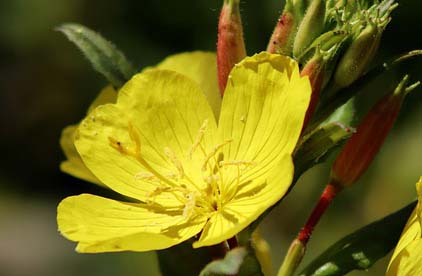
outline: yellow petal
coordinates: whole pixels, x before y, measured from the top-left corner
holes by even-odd
[[[193,244],[194,248],[217,244],[232,237],[258,218],[264,211],[279,201],[286,192],[293,178],[293,163],[290,155],[284,155],[276,166],[273,167],[271,171],[265,173],[251,182],[239,188],[234,197],[224,206],[222,210],[216,212],[210,219],[205,226],[201,236],[199,240]]]
[[[63,151],[65,155],[67,160],[63,161],[60,165],[60,169],[64,172],[69,174],[77,178],[99,185],[104,186],[91,172],[85,165],[82,160],[74,145],[74,138],[77,125],[71,125],[63,129],[60,139],[60,144]],[[89,108],[87,113],[91,112],[96,107],[103,104],[115,102],[117,98],[117,93],[112,86],[108,86],[101,90],[101,91]]]
[[[232,143],[224,148],[224,158],[230,160],[238,160],[251,161],[256,164],[255,168],[250,169],[242,174],[242,182],[258,178],[265,171],[270,171],[280,160],[285,155],[291,155],[300,135],[305,114],[310,100],[311,88],[308,78],[300,78],[298,64],[288,57],[266,53],[260,53],[239,63],[231,72],[223,100],[218,130],[222,140],[232,139]],[[237,185],[233,180],[226,181],[229,185]]]
[[[215,53],[196,51],[195,52],[191,52],[176,54],[168,57],[154,68],[172,70],[184,75],[195,81],[201,88],[209,103],[213,110],[215,117],[218,118],[220,112],[221,102],[221,98],[218,87],[216,57]]]
[[[58,207],[58,214],[57,218],[59,230],[65,237],[73,241],[79,242],[77,251],[86,253],[120,251],[124,250],[143,251],[162,249],[167,248],[188,239],[198,233],[201,229],[206,219],[196,220],[187,224],[180,212],[158,212],[153,208],[143,204],[126,203],[87,194],[69,197],[63,200]],[[180,224],[184,225],[183,229],[169,230]]]
[[[82,160],[74,145],[74,136],[77,125],[71,125],[62,130],[62,134],[60,138],[60,144],[63,151],[67,159],[60,164],[60,169],[64,172],[77,178],[96,184],[101,185],[100,181],[97,179],[85,165]]]
[[[108,85],[100,91],[100,92],[91,104],[88,109],[87,114],[88,114],[97,107],[101,105],[111,103],[115,103],[117,99],[117,91],[110,85]]]
[[[394,261],[406,247],[410,244],[416,239],[422,237],[421,229],[420,225],[418,221],[417,213],[417,209],[415,208],[410,217],[403,231],[399,241],[397,245],[391,258],[389,266],[391,266]]]
[[[102,105],[96,109],[80,124],[78,136],[75,140],[75,144],[84,162],[97,178],[110,188],[124,195],[143,201],[147,201],[149,195],[157,189],[157,184],[150,181],[144,181],[139,175],[150,173],[152,168],[155,174],[165,178],[170,174],[179,173],[178,164],[191,164],[196,167],[187,166],[183,169],[197,180],[201,177],[200,172],[201,161],[204,157],[200,150],[196,151],[188,163],[188,154],[204,121],[208,121],[208,128],[201,143],[205,147],[209,147],[214,144],[214,135],[216,131],[216,123],[212,112],[204,96],[197,85],[188,78],[173,71],[161,70],[149,70],[133,77],[119,92],[117,104]],[[166,151],[171,151],[174,158],[166,156]],[[169,196],[165,200],[172,201]],[[195,181],[200,184],[204,181]]]
[[[418,196],[418,203],[416,209],[417,207],[417,214],[420,226],[422,229],[422,177],[420,177],[420,178],[416,185],[416,188]]]
[[[407,245],[394,259],[391,264],[390,264],[386,274],[388,276],[411,276],[422,275],[422,238],[417,238],[419,239],[414,240]]]

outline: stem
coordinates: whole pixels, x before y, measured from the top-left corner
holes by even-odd
[[[291,276],[295,271],[299,265],[302,259],[305,254],[307,244],[312,234],[313,230],[323,214],[329,205],[335,197],[343,188],[334,182],[329,182],[323,192],[317,204],[314,208],[304,227],[303,227],[298,236],[292,243],[280,268],[277,276]]]
[[[297,239],[295,239],[290,246],[290,247],[283,262],[282,266],[281,266],[277,275],[280,276],[288,276],[293,275],[296,269],[299,265],[305,253],[305,246],[302,242]]]
[[[235,248],[238,247],[238,244],[236,236],[233,236],[233,237],[227,240],[227,243],[230,250]]]
[[[335,184],[329,183],[324,190],[317,204],[314,208],[312,212],[305,225],[300,232],[297,238],[300,241],[306,246],[306,245],[310,238],[312,234],[313,230],[323,214],[336,195],[342,190],[341,186]]]

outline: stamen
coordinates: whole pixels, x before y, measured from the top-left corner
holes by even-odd
[[[166,147],[164,150],[164,151],[166,155],[170,160],[176,168],[178,170],[180,179],[182,179],[185,175],[184,170],[182,164],[178,158],[177,158],[175,154],[170,148]]]
[[[191,214],[196,204],[196,195],[194,192],[190,192],[190,193],[186,195],[187,200],[185,204],[185,206],[183,212],[183,217],[186,218]]]
[[[211,152],[207,155],[202,167],[202,170],[205,171],[207,167],[209,160],[214,157],[221,148],[230,143],[234,140],[230,139],[229,139],[218,145],[213,148]]]
[[[134,179],[135,177],[135,180],[154,181],[159,181],[159,180],[154,174],[147,172],[140,172],[136,174],[135,173]]]
[[[122,143],[111,137],[108,137],[109,143],[110,146],[115,149],[119,152],[124,155],[130,155],[128,149],[122,145]]]
[[[208,126],[208,120],[205,120],[200,128],[198,132],[198,134],[196,138],[194,143],[189,151],[188,155],[191,160],[194,152],[200,145],[202,141],[206,130]]]
[[[129,135],[131,139],[135,144],[135,152],[133,152],[137,155],[135,156],[139,156],[141,151],[141,145],[139,133],[137,131],[133,126],[129,121],[128,128]]]
[[[226,166],[243,166],[241,165],[248,166],[255,166],[256,164],[256,163],[252,161],[240,160],[232,160],[230,161],[220,161],[219,164],[221,167]]]

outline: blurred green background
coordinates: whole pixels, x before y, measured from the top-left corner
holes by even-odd
[[[2,156],[0,167],[0,275],[10,276],[67,275],[159,275],[155,253],[128,253],[81,255],[74,252],[75,245],[58,235],[55,219],[57,203],[64,197],[84,192],[107,195],[107,191],[61,173],[58,168],[63,157],[58,142],[62,128],[81,119],[90,102],[106,83],[104,79],[92,70],[86,59],[82,57],[78,50],[53,28],[64,22],[78,22],[96,30],[115,43],[139,69],[157,63],[169,54],[199,49],[214,51],[216,40],[216,25],[221,1],[211,0],[176,1],[172,0],[109,1],[91,0],[1,0],[0,5],[0,121],[1,129],[0,144]],[[310,243],[306,263],[336,240],[360,227],[401,207],[415,198],[415,184],[422,170],[422,93],[419,89],[408,96],[396,125],[370,169],[358,183],[338,197],[318,226]],[[329,166],[323,165],[315,168],[304,175],[294,190],[286,199],[263,223],[263,234],[271,242],[275,267],[279,265],[290,241],[297,233],[316,201],[327,179]],[[422,26],[420,18],[422,2],[414,0],[399,1],[400,6],[393,14],[394,18],[384,35],[379,58],[422,47]],[[282,6],[282,0],[242,1],[242,12],[248,51],[251,55],[264,49]],[[414,80],[422,78],[420,58],[406,65]],[[388,257],[368,272],[357,272],[352,275],[383,275]],[[380,88],[386,80],[379,80],[378,85],[372,86],[367,93],[383,93]],[[373,97],[361,100],[358,105],[364,108],[371,102]]]

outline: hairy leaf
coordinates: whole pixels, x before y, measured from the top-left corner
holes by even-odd
[[[82,52],[91,63],[96,71],[102,74],[115,88],[119,88],[134,75],[135,71],[122,52],[117,49],[113,44],[105,39],[99,34],[82,25],[72,23],[64,24],[57,28],[57,30],[65,34],[69,40],[73,42]]]

